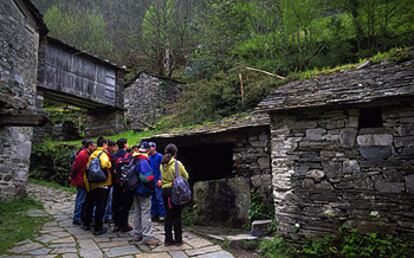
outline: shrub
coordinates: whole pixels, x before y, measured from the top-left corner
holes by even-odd
[[[274,219],[274,207],[272,202],[264,201],[263,200],[259,194],[258,192],[252,191],[251,198],[251,205],[248,211],[248,214],[250,222],[254,222],[252,221],[257,220]]]
[[[41,143],[34,145],[32,152],[31,159],[31,170],[30,175],[32,178],[39,179],[56,182],[62,185],[68,185],[68,177],[70,170],[70,163],[69,161],[70,155],[78,149],[77,145],[72,145],[68,144],[58,143],[48,140]]]
[[[413,247],[406,244],[400,239],[393,235],[387,235],[375,233],[361,233],[354,229],[350,229],[346,227],[341,227],[337,236],[325,236],[324,238],[312,240],[303,246],[294,248],[288,245],[281,236],[276,236],[271,240],[263,240],[260,245],[259,251],[262,257],[272,258],[275,257],[334,257],[341,258],[364,257],[385,257],[389,258],[406,257],[410,257]]]

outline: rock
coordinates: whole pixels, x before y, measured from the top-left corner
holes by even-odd
[[[391,146],[393,142],[393,136],[390,134],[372,134],[370,135],[359,135],[357,138],[357,143],[361,146]]]
[[[306,172],[306,178],[310,178],[314,179],[315,182],[320,182],[325,175],[325,174],[322,170],[314,169],[312,170],[308,170],[310,171]]]
[[[405,180],[407,192],[413,194],[414,192],[414,175],[407,175],[405,178]]]
[[[121,256],[131,255],[135,254],[139,254],[140,252],[135,246],[131,245],[126,245],[128,246],[114,247],[112,248],[108,251],[104,253],[109,257],[109,258]]]
[[[373,147],[371,146],[369,147],[360,147],[360,149],[359,149],[362,156],[367,159],[386,159],[392,157],[393,153],[392,147],[390,146],[385,146],[381,147],[377,146]]]
[[[218,251],[220,252],[216,252],[200,255],[196,257],[198,258],[231,258],[235,257],[228,252],[226,251]]]
[[[405,191],[405,186],[403,182],[389,182],[378,180],[374,182],[375,188],[376,191],[387,193],[401,193]]]
[[[261,237],[270,234],[272,230],[271,228],[272,224],[272,220],[256,220],[252,222],[251,229],[251,235],[258,237]]]
[[[323,136],[326,132],[326,130],[321,128],[318,128],[314,129],[310,129],[306,130],[306,138],[309,140],[314,141],[318,141],[323,139]]]
[[[189,256],[191,256],[204,255],[208,253],[219,251],[221,251],[222,250],[220,246],[218,245],[212,245],[214,246],[209,246],[197,249],[187,250],[184,252]]]
[[[257,188],[270,187],[272,183],[271,176],[270,174],[265,174],[261,175],[255,175],[251,177],[251,180],[253,187]]]
[[[343,172],[346,174],[358,173],[360,172],[360,168],[357,160],[347,160],[343,162]]]
[[[234,177],[234,178],[196,182],[194,185],[194,194],[193,199],[194,203],[193,216],[193,222],[197,225],[225,225],[231,227],[239,227],[248,222],[248,210],[250,206],[251,199],[250,186],[250,179],[243,177]]]
[[[259,158],[258,162],[260,170],[261,169],[265,169],[270,168],[270,158],[265,158],[261,157],[263,158]]]
[[[337,179],[342,177],[343,175],[342,167],[342,163],[330,161],[326,162],[322,162],[323,167],[325,174],[325,176],[329,179]]]
[[[346,147],[344,148],[349,148],[353,147],[355,143],[355,139],[357,135],[357,130],[353,129],[345,129],[341,130],[339,135],[339,139],[341,146]]]

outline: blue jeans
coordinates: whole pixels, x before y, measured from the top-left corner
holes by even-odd
[[[164,217],[166,216],[166,212],[164,206],[162,195],[162,188],[160,188],[156,187],[153,192],[151,198],[151,217],[156,217],[154,218],[160,217]]]
[[[107,200],[107,202],[105,210],[104,221],[107,221],[112,220],[112,199],[113,191],[113,187],[111,187],[109,193]]]
[[[86,197],[86,192],[85,188],[79,187],[77,187],[77,191],[75,203],[73,220],[75,221],[79,221],[79,223],[82,219],[83,208]]]

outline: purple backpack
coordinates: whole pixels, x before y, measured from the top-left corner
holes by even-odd
[[[187,180],[183,177],[179,175],[179,166],[177,161],[175,161],[175,178],[173,182],[171,200],[174,205],[182,205],[187,203],[191,200],[191,196],[192,194]]]

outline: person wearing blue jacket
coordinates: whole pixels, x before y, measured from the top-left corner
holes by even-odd
[[[150,211],[151,205],[150,197],[153,189],[155,187],[154,176],[152,169],[150,165],[148,155],[150,147],[148,142],[142,142],[139,148],[138,152],[134,152],[132,155],[136,161],[136,167],[135,169],[139,176],[139,183],[134,193],[133,199],[134,211],[135,215],[134,222],[134,240],[138,242],[142,242],[147,245],[151,246],[158,245],[159,241],[153,237],[153,232],[151,220],[151,215]]]
[[[151,197],[151,216],[153,221],[159,220],[160,222],[164,221],[166,213],[164,206],[162,195],[162,188],[157,185],[154,190]],[[149,142],[150,148],[149,152],[149,156],[150,164],[154,174],[154,182],[157,182],[161,180],[161,174],[160,167],[163,156],[157,152],[157,145],[153,142]]]

